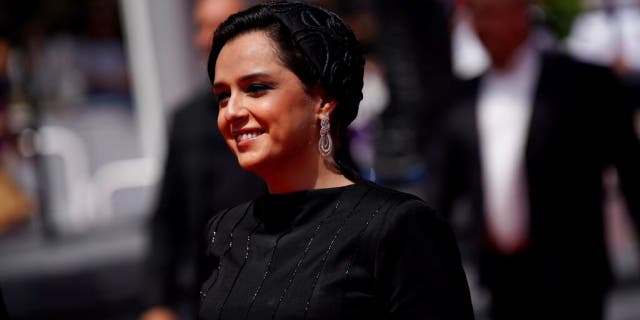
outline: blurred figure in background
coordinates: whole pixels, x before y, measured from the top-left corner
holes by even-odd
[[[382,115],[380,128],[376,138],[375,166],[377,181],[383,184],[421,195],[425,178],[423,144],[432,138],[432,121],[443,107],[443,95],[450,87],[452,75],[448,26],[448,8],[442,0],[412,0],[408,1],[372,0],[379,22],[378,40],[374,46],[380,59],[389,92],[389,102]]]
[[[239,167],[236,158],[227,147],[216,125],[218,109],[210,88],[207,83],[204,90],[178,109],[171,123],[168,154],[163,180],[156,210],[151,221],[151,247],[148,260],[150,276],[148,280],[146,303],[149,309],[140,317],[145,320],[186,319],[195,319],[199,287],[201,280],[200,260],[204,251],[203,228],[206,223],[217,211],[237,204],[255,197],[266,188],[258,178]],[[193,9],[194,29],[193,40],[203,59],[203,67],[210,50],[212,36],[216,27],[230,15],[242,9],[244,5],[241,0],[196,0]]]
[[[12,20],[16,18],[10,16],[11,6],[3,4],[0,8],[0,235],[19,224],[27,220],[32,212],[33,207],[30,197],[23,187],[20,178],[22,163],[22,157],[18,149],[18,141],[20,132],[23,128],[25,122],[20,113],[22,106],[15,95],[18,90],[9,75],[9,57],[16,40],[16,28],[20,24]]]
[[[593,0],[586,2],[592,4],[586,10],[577,16],[573,23],[566,41],[567,48],[571,54],[584,61],[610,66],[622,77],[627,76],[634,72],[640,72],[640,42],[637,37],[640,32],[640,0]]]
[[[351,164],[364,179],[376,180],[375,168],[376,156],[376,143],[381,129],[382,115],[390,100],[389,86],[386,77],[386,68],[378,50],[379,32],[379,20],[376,14],[373,0],[344,0],[342,1],[315,1],[316,4],[337,14],[349,25],[359,42],[364,54],[365,62],[363,93],[363,99],[360,104],[358,114],[348,128],[347,140]]]
[[[578,62],[562,54],[542,51],[532,31],[529,0],[467,0],[472,24],[491,61],[490,69],[483,76],[461,83],[455,92],[453,104],[440,119],[438,140],[430,147],[428,166],[433,179],[428,191],[429,197],[441,212],[450,216],[455,202],[465,195],[470,200],[471,224],[477,227],[477,246],[480,281],[491,293],[491,314],[493,319],[601,319],[606,291],[611,282],[603,226],[603,170],[614,165],[619,173],[621,187],[636,225],[640,224],[640,145],[633,129],[631,108],[626,104],[623,90],[609,69]]]
[[[3,319],[9,319],[9,316],[7,312],[6,306],[4,302],[4,298],[3,297],[1,289],[0,292],[0,318]]]
[[[585,11],[578,15],[573,22],[565,44],[569,52],[578,59],[597,64],[605,65],[611,67],[621,79],[627,91],[636,110],[640,110],[640,0],[593,0],[584,2],[591,4]],[[640,112],[636,118],[637,130],[640,134]]]

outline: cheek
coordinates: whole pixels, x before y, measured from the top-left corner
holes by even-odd
[[[224,135],[225,123],[223,111],[219,111],[217,119],[217,126],[219,131]]]
[[[302,144],[301,141],[305,141],[310,138],[311,130],[310,126],[312,125],[311,120],[306,115],[290,110],[290,111],[281,113],[276,117],[270,119],[269,124],[269,135],[279,144],[284,144],[290,147],[298,146]]]
[[[299,114],[295,122],[293,122],[295,125],[290,126],[287,131],[288,139],[292,140],[295,144],[300,146],[304,146],[308,145],[313,142],[317,130],[315,128],[315,121],[313,115],[309,114]]]
[[[220,111],[217,118],[217,125],[218,129],[226,142],[227,141],[229,140],[231,136],[230,133],[230,129],[228,123],[225,119],[223,111]]]

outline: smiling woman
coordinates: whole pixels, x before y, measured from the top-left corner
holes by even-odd
[[[345,165],[343,160],[344,132],[357,113],[362,94],[364,60],[355,36],[338,16],[321,8],[299,3],[279,2],[259,5],[232,16],[216,30],[209,60],[209,74],[219,106],[218,127],[243,168],[259,175],[268,185],[270,193],[255,200],[222,212],[209,222],[207,244],[209,279],[202,285],[200,317],[204,319],[469,319],[473,318],[468,289],[455,240],[449,227],[421,200],[413,196],[388,189],[360,179]]]
[[[337,172],[330,170],[324,164],[312,142],[319,139],[318,119],[329,116],[336,105],[335,101],[322,93],[319,86],[307,89],[294,73],[283,64],[277,54],[278,50],[276,45],[264,31],[253,31],[241,35],[229,41],[221,50],[216,63],[216,77],[214,81],[214,91],[218,99],[220,110],[218,118],[218,125],[229,146],[237,156],[241,167],[254,172],[268,181],[269,189],[273,194],[327,186],[339,180],[340,186],[352,183]],[[304,179],[308,172],[315,172],[323,173],[311,178],[314,180]]]

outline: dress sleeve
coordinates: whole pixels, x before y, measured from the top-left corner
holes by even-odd
[[[375,274],[378,284],[378,289],[385,302],[385,308],[389,319],[454,319],[459,320],[474,319],[469,290],[455,238],[448,224],[420,200],[409,200],[396,205],[389,213],[379,245],[375,263]]]

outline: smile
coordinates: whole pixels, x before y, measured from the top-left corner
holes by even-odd
[[[264,133],[263,131],[258,131],[254,132],[251,132],[243,133],[236,135],[235,139],[237,144],[238,143],[248,140],[253,139]]]

